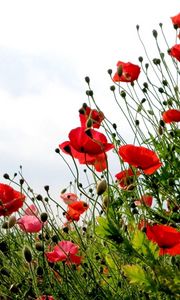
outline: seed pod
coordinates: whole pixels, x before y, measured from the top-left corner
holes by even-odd
[[[107,188],[107,184],[106,180],[101,180],[103,181],[99,181],[97,184],[97,189],[96,187],[97,191],[97,195],[99,196],[103,194],[106,190]]]

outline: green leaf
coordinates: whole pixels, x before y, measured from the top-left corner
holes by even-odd
[[[151,284],[148,279],[144,270],[138,265],[126,265],[122,267],[122,268],[124,272],[125,276],[127,276],[130,282],[130,283],[135,284],[141,285],[150,286]]]

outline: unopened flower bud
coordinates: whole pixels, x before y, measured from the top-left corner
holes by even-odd
[[[154,31],[152,32],[154,37],[157,38],[158,34],[156,30],[152,30]]]
[[[110,85],[110,90],[114,92],[115,90],[115,86],[113,84],[111,87]]]
[[[40,266],[38,266],[36,272],[38,276],[42,276],[44,272],[43,268]]]
[[[108,71],[107,71],[110,76],[112,75],[112,69],[108,69]]]
[[[24,183],[24,179],[22,177],[19,181],[20,185],[22,186]]]
[[[8,226],[8,222],[6,220],[2,225],[3,230],[4,229],[8,229],[9,227]]]
[[[90,83],[90,79],[87,75],[85,78],[85,81],[89,84]]]
[[[42,222],[46,222],[48,218],[48,216],[46,212],[42,212],[44,213],[41,213],[40,217]]]
[[[26,246],[25,246],[23,250],[23,254],[25,259],[28,263],[31,263],[32,259],[32,254],[30,249]]]
[[[140,56],[138,59],[139,59],[139,62],[143,62],[143,57]]]
[[[126,92],[125,91],[121,91],[121,93],[120,94],[122,98],[125,98],[126,96]]]
[[[10,179],[9,175],[6,173],[2,176],[6,179]]]
[[[14,216],[10,216],[8,222],[8,227],[11,228],[16,224],[16,217]]]
[[[56,147],[55,152],[59,154],[60,153],[60,149],[58,147],[57,149]]]
[[[43,199],[42,194],[41,196],[40,194],[36,196],[36,198],[37,200],[42,201]]]
[[[45,191],[48,192],[49,190],[49,186],[47,185],[45,186],[44,187]]]
[[[108,207],[110,200],[108,196],[109,195],[107,195],[103,197],[103,201],[102,205],[103,209],[106,209]]]
[[[44,247],[42,243],[40,242],[36,242],[35,247],[37,251],[44,251]]]
[[[103,181],[99,181],[97,184],[97,192],[98,196],[102,195],[106,190],[107,188],[107,184],[106,180],[101,180]]]

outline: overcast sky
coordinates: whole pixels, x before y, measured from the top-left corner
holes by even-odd
[[[83,0],[28,0],[5,1],[0,0],[0,105],[1,109],[0,120],[0,143],[1,165],[0,180],[4,183],[3,174],[7,172],[11,175],[19,170],[19,165],[23,165],[23,173],[29,183],[37,192],[42,191],[44,185],[49,184],[56,196],[62,188],[68,184],[72,177],[63,161],[57,155],[54,151],[58,144],[66,140],[70,130],[79,125],[78,110],[87,99],[85,93],[87,87],[84,80],[85,75],[90,76],[98,104],[107,116],[109,112],[111,120],[113,115],[112,96],[108,86],[112,84],[107,74],[107,69],[112,68],[115,72],[117,60],[121,60],[125,62],[129,61],[138,64],[138,57],[144,53],[137,37],[136,24],[140,25],[143,39],[150,50],[153,43],[152,30],[159,28],[158,24],[162,22],[170,44],[174,45],[174,33],[170,18],[180,12],[179,0],[166,1],[162,0],[128,0],[124,1],[120,0],[93,0],[89,1]],[[122,131],[127,131],[121,123]]]

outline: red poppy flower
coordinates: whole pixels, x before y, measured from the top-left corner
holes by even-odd
[[[176,122],[180,122],[180,110],[174,109],[170,109],[166,111],[162,114],[163,121],[166,123]]]
[[[81,127],[87,128],[88,127],[99,128],[101,124],[101,123],[104,119],[104,114],[100,111],[95,110],[97,109],[92,109],[85,104],[84,104],[80,110],[79,109],[79,114],[81,125]],[[88,125],[87,127],[87,123],[89,119],[90,121],[90,126]]]
[[[115,177],[116,177],[121,188],[126,189],[127,189],[129,185],[133,183],[135,178],[140,175],[140,174],[139,170],[138,172],[134,171],[130,168],[126,169],[122,171],[115,175]]]
[[[83,214],[89,207],[90,206],[86,203],[82,201],[78,201],[74,202],[68,205],[68,209],[66,213],[66,217],[68,221],[79,221],[81,214]]]
[[[142,197],[134,202],[136,204],[134,205],[141,206],[142,204],[146,204],[144,205],[151,207],[153,201],[153,197],[150,195],[143,195]]]
[[[160,255],[168,254],[173,256],[176,255],[180,255],[180,232],[176,229],[172,227],[165,225],[147,225],[146,228],[146,234],[149,240],[151,240],[156,243],[157,243],[160,248],[159,256]]]
[[[59,148],[65,153],[71,155],[75,158],[78,159],[80,164],[93,165],[96,171],[100,172],[104,171],[107,167],[107,158],[106,153],[102,153],[97,155],[90,155],[85,153],[81,153],[75,150],[71,145],[69,141],[66,141],[59,145]],[[114,147],[112,144],[112,148]]]
[[[128,163],[133,166],[142,170],[146,175],[150,175],[154,173],[156,170],[160,168],[162,164],[157,156],[155,152],[142,146],[128,145],[124,145],[119,148],[119,153],[122,158],[123,161]]]
[[[113,81],[116,82],[132,82],[137,79],[140,73],[140,67],[131,63],[130,62],[126,63],[119,61],[118,60],[117,67],[117,71],[113,77]]]
[[[173,25],[176,25],[179,29],[180,27],[180,13],[175,16],[171,17],[171,18]]]
[[[48,261],[51,262],[65,261],[67,265],[68,264],[80,264],[83,257],[75,255],[78,253],[79,246],[77,245],[76,245],[70,241],[68,241],[62,240],[64,241],[60,241],[54,248],[52,252],[47,252],[46,255]]]
[[[175,58],[179,61],[180,61],[180,44],[178,44],[174,45],[171,49],[170,48],[168,52],[170,56],[174,57]]]
[[[0,183],[0,216],[7,216],[19,210],[23,205],[23,203],[25,199],[25,195],[22,194],[22,193],[15,190],[10,186],[5,184]]]
[[[90,129],[85,131],[81,126],[70,131],[69,136],[70,143],[73,148],[77,151],[81,153],[85,153],[91,155],[97,155],[105,152],[113,148],[113,145],[108,143],[105,135],[93,129]]]

